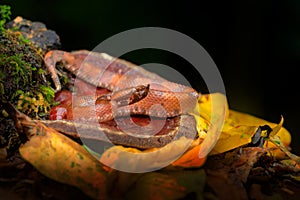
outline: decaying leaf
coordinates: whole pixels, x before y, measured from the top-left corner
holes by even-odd
[[[203,149],[207,148],[204,144],[213,148],[209,155],[213,155],[225,152],[250,143],[254,134],[255,134],[260,126],[269,126],[274,129],[271,134],[276,133],[286,147],[291,143],[291,137],[288,131],[284,128],[282,126],[283,121],[280,122],[280,126],[274,123],[272,123],[245,113],[238,112],[233,110],[229,110],[227,102],[226,104],[221,103],[226,99],[223,94],[216,93],[212,94],[202,95],[197,108],[200,115],[194,115],[197,122],[197,128],[200,138],[206,138],[202,144],[202,151],[208,151]],[[215,130],[210,134],[200,134],[204,130],[207,132],[211,126],[223,127],[221,131],[219,130]],[[272,151],[273,155],[280,156],[281,151],[276,148],[277,150]],[[274,148],[274,144],[267,144],[264,146],[271,149]],[[220,122],[215,119],[213,124],[211,123],[214,118],[220,118]],[[224,125],[222,122],[222,118],[226,119],[225,120]],[[214,145],[215,140],[218,142]],[[215,107],[212,105],[215,104]],[[197,113],[196,111],[193,113]]]
[[[19,150],[23,158],[29,162],[42,173],[52,179],[64,183],[77,187],[85,193],[93,198],[104,199],[106,194],[105,188],[106,177],[107,173],[101,164],[84,149],[79,145],[61,134],[52,130],[47,130],[40,124],[36,124],[41,131],[31,137],[30,140],[20,147]]]
[[[37,121],[34,121],[25,115],[14,109],[10,104],[6,104],[6,109],[17,119],[19,132],[26,134],[29,140],[19,148],[20,153],[24,159],[30,163],[44,175],[59,182],[65,183],[76,187],[92,198],[97,199],[106,199],[106,189],[107,173],[104,169],[103,165],[100,163],[80,145],[65,136]]]
[[[194,147],[188,151],[177,160],[172,163],[172,166],[175,166],[187,168],[195,168],[200,167],[205,163],[206,159],[206,157],[201,158],[200,156],[199,158],[199,153],[201,148],[201,144]]]
[[[228,129],[235,125],[239,125],[256,126],[262,126],[267,125],[273,128],[278,125],[275,123],[269,122],[263,119],[244,113],[238,112],[239,111],[230,110],[230,112],[228,120]],[[285,146],[288,146],[291,142],[291,136],[289,132],[283,127],[281,126],[276,134],[278,136],[282,139],[281,140]],[[227,122],[224,126],[225,130],[226,128]]]
[[[232,129],[226,130],[228,131],[222,130],[222,131],[221,135],[217,143],[214,147],[210,154],[211,155],[219,154],[236,148],[250,143],[252,137],[256,131],[258,127],[254,126],[245,126],[239,125],[241,126],[233,127]]]
[[[227,152],[221,155],[213,156],[209,157],[206,165],[207,179],[208,186],[213,190],[218,199],[247,199],[247,192],[244,186],[248,178],[250,172],[254,165],[258,160],[267,150],[262,148],[256,147],[248,147],[240,149],[238,148],[230,152]]]
[[[225,152],[236,148],[250,143],[252,140],[252,138],[259,128],[262,126],[268,125],[272,128],[272,132],[269,134],[275,134],[282,139],[284,145],[287,146],[291,143],[291,137],[289,133],[286,129],[282,127],[283,120],[277,125],[256,117],[243,113],[231,110],[229,112],[229,116],[226,120],[220,137],[217,143],[214,148],[210,153],[210,155],[213,155]],[[275,150],[272,150],[272,155],[278,157],[282,155],[277,147]],[[273,149],[275,145],[266,142],[265,147],[268,148]]]
[[[193,140],[185,138],[184,136],[179,139],[172,142],[161,148],[155,148],[142,151],[134,148],[125,147],[121,146],[114,146],[106,150],[101,156],[100,161],[106,165],[116,169],[128,172],[144,172],[151,171],[165,167],[180,157],[186,149],[188,149],[191,144]]]

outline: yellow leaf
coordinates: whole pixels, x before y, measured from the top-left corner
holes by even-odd
[[[215,117],[221,117],[221,115],[224,115],[224,109],[225,111],[225,118],[228,118],[229,112],[228,104],[226,98],[227,97],[220,93],[213,93],[211,94],[203,94],[198,101],[198,107],[196,107],[194,113],[198,114],[205,119],[209,121],[211,120],[211,117],[215,115]]]
[[[251,142],[251,139],[257,130],[258,127],[254,126],[250,126],[240,125],[241,126],[232,127],[232,128],[225,131],[222,131],[221,135],[218,141],[212,150],[209,155],[213,155],[222,153],[236,148],[247,144]]]
[[[289,133],[286,129],[282,127],[283,121],[283,117],[278,125],[256,117],[248,114],[239,112],[232,110],[230,110],[227,118],[224,124],[219,140],[210,153],[210,155],[213,155],[225,152],[230,150],[247,144],[251,142],[251,138],[256,132],[259,126],[268,125],[273,129],[270,135],[276,135],[281,138],[284,145],[287,146],[291,143],[291,137]],[[272,154],[276,156],[282,156],[279,150],[272,150]],[[265,143],[265,147],[272,148],[276,145],[269,143]]]
[[[230,112],[228,120],[226,123],[227,124],[228,123],[231,127],[234,125],[240,124],[240,125],[259,126],[268,125],[272,128],[273,128],[278,125],[275,123],[269,122],[263,119],[244,113],[238,112],[239,111],[230,110]],[[291,142],[291,136],[289,132],[283,127],[281,127],[279,131],[278,131],[276,135],[280,137],[285,146],[288,146]],[[279,123],[283,123],[283,121]]]
[[[192,144],[193,140],[185,137],[181,137],[181,138],[172,142],[161,148],[155,148],[142,151],[138,150],[134,148],[119,146],[114,146],[106,150],[102,155],[100,159],[101,162],[110,167],[116,169],[126,172],[133,172],[138,173],[151,171],[162,168],[167,166],[171,163],[179,158],[189,147]]]
[[[39,121],[33,121],[27,116],[19,112],[10,104],[6,104],[6,109],[11,114],[15,121],[20,133],[26,134],[28,138],[27,142],[19,147],[19,151],[22,157],[31,164],[44,175],[59,182],[71,185],[79,189],[89,196],[95,199],[106,199],[106,195],[107,185],[106,187],[108,173],[104,170],[104,166],[100,163],[80,145],[67,137],[59,133],[53,129],[47,127]]]
[[[172,163],[173,166],[177,166],[187,168],[193,168],[200,167],[205,163],[206,159],[206,157],[199,157],[199,153],[201,148],[201,145],[198,145],[189,150],[182,156],[177,160]]]
[[[281,120],[279,124],[272,128],[272,130],[269,136],[272,137],[278,134],[280,130],[282,127],[284,120],[283,116],[282,118],[281,116]]]
[[[204,140],[201,144],[198,157],[203,158],[210,152],[217,142],[222,130],[223,124],[225,120],[228,116],[229,112],[228,106],[226,98],[223,94],[217,93],[212,94],[202,95],[198,102],[198,106],[195,109],[193,114],[196,120],[198,133],[204,128],[200,127],[204,125],[203,124],[201,118],[205,119],[208,126],[207,133]],[[201,135],[200,136],[201,139]]]
[[[46,176],[57,181],[77,187],[92,198],[101,199],[105,199],[106,193],[106,185],[107,173],[99,162],[80,145],[63,135],[53,130],[46,127],[42,123],[38,123],[35,125],[40,132],[35,133],[24,145],[22,145],[19,149],[21,156],[34,166],[38,170]]]

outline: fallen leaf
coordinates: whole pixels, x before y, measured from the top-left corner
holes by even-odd
[[[209,155],[213,155],[222,153],[250,143],[252,137],[255,133],[257,131],[258,127],[254,126],[250,126],[241,125],[234,127],[231,127],[233,128],[227,130],[223,130],[219,139]]]
[[[234,125],[241,124],[239,125],[258,126],[268,125],[272,128],[273,128],[278,125],[275,123],[269,122],[263,119],[244,113],[232,110],[230,110],[230,112],[227,123],[225,123],[229,125],[229,128]],[[281,127],[277,134],[281,139],[285,146],[288,146],[291,142],[291,136],[289,132],[283,127]],[[224,127],[226,127],[225,124]]]
[[[279,124],[272,123],[245,113],[238,112],[233,110],[229,110],[229,115],[226,120],[223,127],[222,132],[217,143],[214,147],[210,154],[211,155],[219,154],[236,148],[250,143],[254,135],[257,131],[259,127],[267,125],[271,127],[272,131],[269,135],[276,135],[281,138],[284,142],[283,141],[284,146],[288,146],[291,142],[291,138],[290,134],[286,129],[282,127],[283,123],[283,119],[282,118]],[[271,149],[272,155],[279,158],[283,155],[277,147],[274,149],[275,145],[270,143],[266,143],[263,147]]]
[[[214,156],[209,156],[206,165],[205,170],[207,174],[207,182],[208,186],[213,192],[217,197],[217,199],[247,199],[247,192],[244,186],[246,183],[250,172],[257,161],[267,150],[261,148],[255,147],[248,147],[246,148],[238,148],[232,151],[221,154]]]
[[[206,159],[206,157],[202,157],[202,158],[199,157],[199,153],[201,148],[201,145],[200,145],[195,146],[195,147],[188,151],[182,156],[177,160],[172,163],[172,166],[177,166],[187,168],[193,168],[200,167],[205,163]]]
[[[126,172],[133,172],[138,173],[152,171],[168,166],[171,163],[179,158],[189,147],[193,141],[192,139],[188,139],[182,136],[181,138],[172,142],[161,148],[155,148],[142,151],[135,148],[126,147],[120,146],[114,146],[106,150],[102,155],[100,159],[101,162],[110,167],[116,169]]]
[[[89,196],[95,199],[106,199],[106,184],[108,173],[104,170],[104,166],[100,163],[80,145],[67,137],[59,133],[53,129],[47,127],[40,122],[31,120],[29,117],[19,112],[11,104],[6,104],[6,108],[15,119],[20,133],[26,134],[29,140],[24,144],[20,146],[19,151],[22,157],[31,164],[44,175],[54,180],[77,187],[79,189]]]

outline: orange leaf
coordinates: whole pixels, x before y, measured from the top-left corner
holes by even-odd
[[[177,166],[186,168],[190,168],[201,167],[205,162],[207,157],[199,158],[199,154],[201,147],[201,145],[198,145],[196,146],[190,150],[189,150],[182,156],[179,159],[172,163],[173,166]]]

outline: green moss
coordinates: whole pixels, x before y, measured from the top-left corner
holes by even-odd
[[[57,104],[54,100],[54,91],[52,91],[50,86],[51,78],[46,69],[43,59],[45,52],[41,49],[36,47],[28,39],[24,38],[19,30],[6,30],[4,27],[5,23],[10,19],[10,10],[9,6],[0,6],[0,102],[3,100],[8,101],[18,108],[21,112],[25,113],[32,118],[42,119],[46,119],[52,106]],[[26,138],[20,135],[20,137],[14,125],[14,121],[9,117],[9,113],[5,112],[0,104],[0,148],[6,147],[8,152],[14,152],[18,149],[21,142],[25,142]],[[37,134],[42,134],[44,130],[37,130]]]
[[[10,20],[11,13],[11,9],[10,6],[6,5],[0,5],[0,32],[4,32],[5,29],[4,26],[6,23],[6,22]]]
[[[4,99],[15,104],[19,110],[35,118],[40,118],[46,116],[52,106],[57,104],[54,100],[54,92],[50,86],[49,82],[50,78],[47,74],[44,65],[42,52],[37,49],[32,45],[28,43],[17,34],[6,29],[0,37],[0,92],[1,96],[0,99]]]
[[[31,41],[28,39],[26,37],[25,39],[21,33],[19,36],[20,41],[24,43],[29,45],[30,43],[31,45]]]
[[[10,66],[11,77],[12,76],[13,76],[16,83],[17,84],[23,84],[21,85],[27,84],[27,83],[32,81],[31,66],[32,65],[28,63],[23,60],[23,54],[17,55],[8,56],[4,54],[0,54],[0,61],[2,64],[3,65]]]
[[[48,102],[52,102],[54,98],[55,94],[54,90],[52,88],[42,85],[40,85],[39,90],[42,95],[43,95],[44,99]]]

